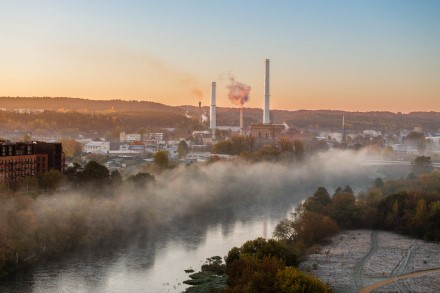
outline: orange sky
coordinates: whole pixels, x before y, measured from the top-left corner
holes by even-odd
[[[271,59],[271,109],[335,109],[355,111],[440,111],[440,5],[434,1],[419,2],[409,1],[371,1],[367,3],[318,2],[305,4],[300,1],[283,1],[276,5],[257,0],[251,10],[245,1],[234,4],[235,11],[225,4],[200,4],[196,7],[178,2],[171,5],[130,0],[125,5],[113,3],[106,4],[105,9],[98,3],[88,4],[84,2],[30,3],[25,10],[17,3],[7,3],[0,12],[4,24],[0,28],[3,44],[0,48],[0,96],[63,96],[96,99],[125,99],[148,100],[172,105],[197,104],[209,105],[211,80],[218,81],[217,106],[233,107],[227,97],[227,76],[232,73],[237,80],[251,86],[250,100],[245,106],[262,108],[263,102],[264,59]],[[241,18],[246,10],[246,22]]]

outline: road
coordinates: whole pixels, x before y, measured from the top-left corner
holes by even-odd
[[[398,281],[401,280],[420,277],[426,275],[438,273],[440,273],[440,268],[435,268],[437,269],[432,269],[420,271],[413,272],[389,278],[370,285],[359,290],[358,293],[369,293],[377,289],[386,285],[388,285]]]

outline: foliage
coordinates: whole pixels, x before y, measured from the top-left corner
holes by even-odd
[[[73,158],[81,154],[82,148],[82,144],[73,139],[68,138],[64,138],[59,141],[62,143],[64,153],[65,153],[66,158]]]
[[[183,139],[182,142],[181,140],[178,146],[178,154],[180,158],[186,157],[189,151],[189,148],[187,144]]]
[[[42,190],[52,192],[58,187],[61,182],[63,178],[63,175],[57,170],[50,170],[50,171],[43,173],[41,173],[37,174],[37,179],[38,185]]]
[[[134,175],[129,176],[127,180],[133,182],[137,188],[143,188],[145,187],[150,183],[156,182],[155,181],[155,177],[152,175],[148,173],[141,172]]]
[[[265,257],[276,257],[281,260],[287,265],[290,266],[297,265],[298,262],[296,253],[293,251],[292,247],[286,244],[285,242],[272,239],[267,240],[263,238],[258,238],[254,240],[250,240],[246,242],[239,248],[234,247],[230,250],[225,258],[226,264],[228,265],[232,263],[236,260],[245,255],[251,256],[256,258],[261,259]]]
[[[416,174],[420,174],[429,173],[433,170],[432,163],[431,157],[425,156],[417,156],[412,163],[412,172]]]
[[[275,285],[275,289],[277,293],[294,293],[298,292],[309,293],[325,293],[330,292],[329,288],[318,279],[315,277],[306,274],[295,268],[291,267],[287,267],[277,273]]]
[[[158,167],[163,168],[167,168],[169,164],[168,152],[164,151],[158,151],[154,156],[154,162]]]
[[[335,221],[331,217],[310,211],[304,211],[299,214],[295,215],[290,219],[281,221],[276,227],[274,233],[274,237],[278,239],[283,239],[287,240],[291,243],[295,243],[303,247],[308,247],[326,238],[334,235],[339,232],[339,228]]]
[[[232,155],[233,153],[233,146],[231,142],[229,141],[221,141],[214,144],[212,146],[212,153],[217,154],[223,154]]]
[[[259,292],[276,293],[275,284],[278,271],[284,269],[285,266],[281,260],[275,257],[268,257],[266,256],[261,259],[254,256],[244,255],[238,259],[227,265],[228,284],[232,289],[226,289],[225,292],[233,292],[254,293]]]
[[[89,161],[85,166],[83,171],[79,173],[79,177],[81,182],[90,183],[98,185],[102,185],[110,179],[110,174],[108,169],[104,166],[100,164],[95,161]]]
[[[115,185],[120,185],[122,182],[122,176],[119,172],[118,170],[113,170],[110,174],[110,179],[112,184]]]

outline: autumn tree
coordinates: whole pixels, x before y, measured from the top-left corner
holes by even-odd
[[[169,164],[168,152],[164,151],[158,151],[154,156],[154,162],[158,167],[163,168],[167,168]]]
[[[64,138],[59,141],[62,143],[64,153],[67,158],[73,158],[81,154],[82,150],[82,144],[77,141],[73,139],[68,138]]]
[[[232,155],[233,153],[233,146],[231,142],[229,141],[220,141],[213,145],[212,146],[212,153],[217,154],[225,154]]]

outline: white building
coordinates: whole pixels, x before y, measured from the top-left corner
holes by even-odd
[[[149,140],[163,141],[164,133],[148,133],[147,136]]]
[[[120,132],[120,141],[122,142],[126,142],[141,141],[141,134],[134,133],[128,134],[124,132]]]
[[[371,130],[364,130],[363,133],[365,135],[367,135],[371,137],[377,137],[382,135],[382,132],[381,131]]]
[[[426,140],[430,142],[431,142],[431,146],[433,149],[434,150],[440,150],[440,136],[426,136],[425,139]]]
[[[108,153],[110,149],[110,142],[102,141],[93,141],[86,143],[83,147],[83,151],[87,153],[98,153],[96,154]]]

